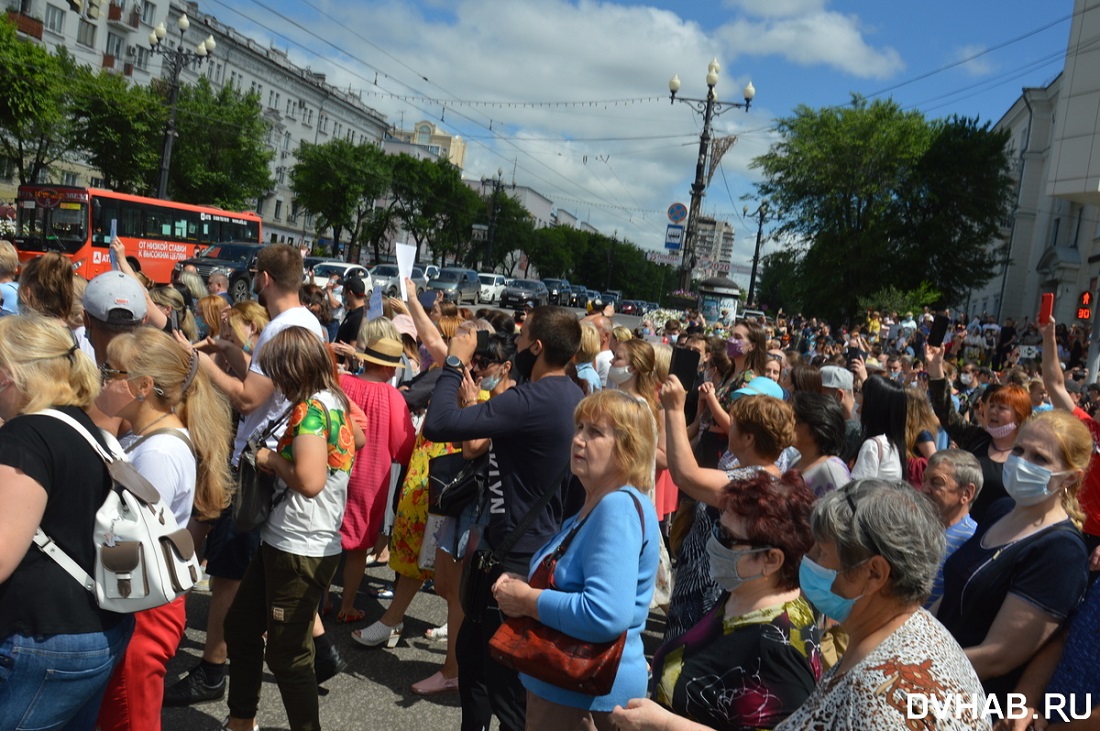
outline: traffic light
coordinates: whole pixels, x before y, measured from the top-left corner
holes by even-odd
[[[71,10],[81,14],[83,10],[83,4],[84,0],[68,0],[68,4]]]
[[[1092,315],[1092,301],[1093,295],[1089,290],[1081,293],[1077,304],[1076,317],[1081,320],[1090,320]]]
[[[94,21],[100,17],[102,0],[88,0],[87,18]]]

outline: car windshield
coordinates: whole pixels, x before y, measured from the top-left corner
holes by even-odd
[[[347,265],[343,263],[326,263],[317,265],[314,268],[314,272],[315,276],[327,277],[336,274],[344,275]]]
[[[436,277],[436,281],[451,282],[459,281],[460,276],[460,272],[453,270],[441,270]]]
[[[539,283],[535,281],[529,280],[515,280],[512,284],[513,287],[521,289],[536,289]]]
[[[229,261],[246,262],[254,252],[256,247],[252,247],[228,245],[213,245],[201,251],[197,256],[203,258],[208,258]]]
[[[380,265],[373,268],[372,275],[376,277],[396,277],[399,275],[399,271],[396,266],[384,265]]]
[[[414,267],[412,271],[412,278],[415,280],[424,278],[424,273],[422,269],[418,267]]]
[[[478,276],[481,284],[487,285],[491,285],[495,284],[496,279],[496,275],[486,274],[482,274]]]

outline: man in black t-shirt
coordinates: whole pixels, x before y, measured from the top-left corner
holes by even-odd
[[[343,285],[343,293],[346,304],[346,314],[337,331],[334,342],[352,345],[356,343],[361,325],[366,313],[366,292],[365,283],[361,278],[353,277],[346,280]]]
[[[579,508],[584,496],[568,494],[560,487],[567,472],[574,429],[573,411],[584,395],[564,370],[580,346],[580,324],[572,311],[556,306],[541,306],[529,313],[516,340],[515,371],[524,376],[524,383],[484,403],[461,407],[458,400],[459,388],[470,376],[467,367],[477,347],[474,331],[462,327],[450,342],[448,356],[426,413],[424,437],[436,442],[491,438],[489,484],[489,521],[483,537],[488,548],[501,545],[548,489],[559,490],[506,557],[499,571],[527,574],[530,559],[560,528],[564,517]],[[462,730],[488,729],[493,714],[499,718],[502,731],[517,731],[525,727],[526,692],[515,672],[489,659],[487,643],[502,622],[502,615],[493,599],[479,614],[468,615],[458,635],[456,653],[459,660],[459,687],[462,704]]]

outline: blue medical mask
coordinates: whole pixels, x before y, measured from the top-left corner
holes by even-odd
[[[799,582],[802,591],[815,608],[836,621],[842,623],[847,619],[854,605],[862,595],[854,598],[847,598],[839,596],[832,591],[833,584],[838,574],[837,570],[827,569],[819,565],[807,556],[803,556],[799,571]]]
[[[501,375],[499,374],[485,377],[480,381],[480,389],[487,391],[491,391],[498,386],[501,380]]]
[[[1015,454],[1010,454],[1003,465],[1003,481],[1006,492],[1021,506],[1032,506],[1042,502],[1062,490],[1061,486],[1053,490],[1049,489],[1050,482],[1054,477],[1067,474],[1067,471],[1055,472],[1030,462]]]
[[[740,550],[726,548],[712,535],[708,540],[706,547],[709,563],[709,574],[711,579],[726,591],[733,592],[747,581],[763,577],[763,571],[755,576],[745,577],[740,576],[737,568],[740,559],[744,556],[759,552],[771,550],[767,547],[757,547]]]

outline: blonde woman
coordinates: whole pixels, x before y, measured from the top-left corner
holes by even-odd
[[[64,422],[34,413],[52,407],[78,421],[91,435],[101,434],[86,413],[101,389],[94,363],[80,353],[69,330],[56,318],[19,315],[0,318],[0,421],[0,503],[0,625],[0,645],[4,661],[3,700],[0,704],[0,728],[17,728],[33,706],[36,728],[93,729],[108,678],[127,645],[134,623],[133,617],[100,610],[92,594],[31,542],[39,527],[86,572],[94,572],[95,551],[92,533],[96,514],[113,483],[99,455]]]
[[[0,240],[0,317],[19,314],[19,307],[18,284],[15,279],[19,266],[18,253],[10,241]]]
[[[229,503],[230,476],[228,462],[232,434],[230,406],[224,396],[213,387],[207,375],[199,368],[197,351],[189,353],[168,334],[152,328],[139,328],[132,333],[118,335],[109,343],[106,361],[100,368],[104,385],[96,404],[106,415],[127,420],[133,430],[119,440],[136,469],[156,487],[181,526],[188,526],[192,515],[200,520],[216,518]],[[133,639],[109,683],[98,726],[104,731],[126,731],[132,728],[159,729],[166,668],[182,638],[186,623],[184,596],[165,606],[137,613]]]
[[[218,338],[221,334],[223,311],[230,309],[224,299],[218,295],[207,295],[197,300],[196,307],[196,322],[201,337]]]
[[[612,332],[613,338],[616,344],[621,344],[634,338],[632,331],[628,328],[622,325],[613,326]]]
[[[591,394],[602,389],[602,382],[594,366],[594,361],[600,350],[600,335],[594,324],[586,320],[581,323],[581,342],[580,347],[573,360],[578,378],[586,384],[586,393]]]
[[[168,319],[171,324],[174,313],[175,319],[175,329],[179,329],[192,343],[198,339],[198,329],[194,317],[187,308],[183,296],[175,287],[167,286],[158,286],[150,291],[149,297],[156,306]]]

